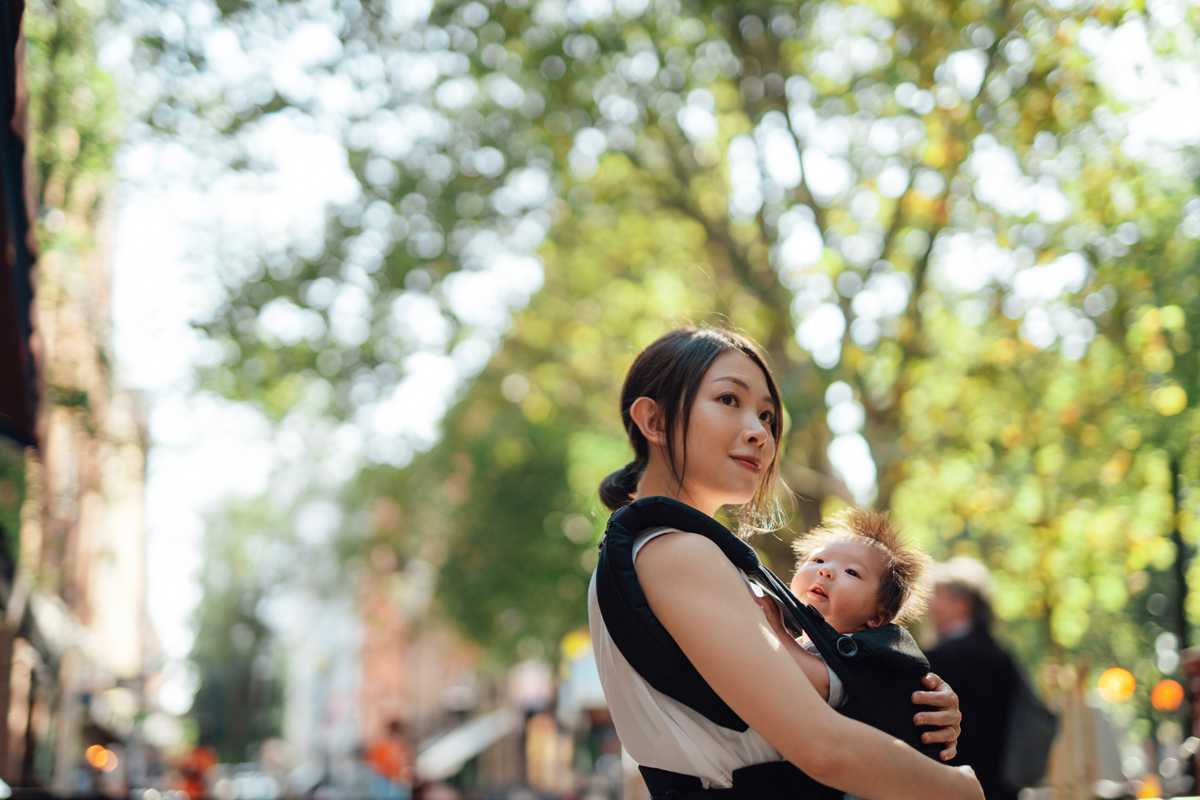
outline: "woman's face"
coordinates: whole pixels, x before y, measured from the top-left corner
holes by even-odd
[[[745,504],[753,498],[764,474],[774,459],[777,445],[770,431],[776,411],[763,371],[748,357],[734,349],[719,356],[706,373],[694,402],[687,431],[685,451],[677,445],[676,451],[684,460],[683,490],[699,508],[715,509],[728,504]]]

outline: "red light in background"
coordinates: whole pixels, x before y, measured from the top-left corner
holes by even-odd
[[[1151,692],[1151,701],[1154,708],[1160,711],[1174,711],[1182,704],[1184,697],[1184,690],[1180,683],[1171,679],[1163,679],[1156,684]]]

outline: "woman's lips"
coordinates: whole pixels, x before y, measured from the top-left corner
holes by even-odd
[[[758,473],[760,469],[759,464],[751,460],[737,457],[730,457],[741,466],[754,473]]]

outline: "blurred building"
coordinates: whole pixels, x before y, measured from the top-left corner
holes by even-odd
[[[423,740],[475,710],[485,700],[476,679],[476,668],[481,658],[478,649],[462,642],[442,626],[428,622],[424,616],[433,588],[432,567],[418,561],[404,569],[383,571],[362,584],[357,609],[363,632],[360,648],[362,663],[362,681],[360,693],[362,734],[367,741],[384,733],[393,720],[404,722],[414,736]]]
[[[435,739],[464,722],[480,705],[481,699],[475,677],[479,650],[463,643],[442,626],[428,624],[423,617],[432,587],[427,569],[396,569],[392,562],[362,578],[355,597],[312,599],[294,610],[306,620],[299,635],[284,642],[289,665],[285,695],[283,735],[300,761],[311,766],[308,779],[347,784],[353,777],[348,773],[372,744],[388,736],[392,723],[400,723],[414,748]]]
[[[3,160],[3,223],[0,234],[4,271],[0,285],[0,474],[0,605],[0,719],[8,719],[8,731],[0,733],[0,776],[14,785],[49,785],[63,794],[94,790],[122,793],[147,762],[134,723],[143,706],[143,682],[159,657],[146,615],[143,498],[146,434],[137,399],[114,382],[109,344],[110,225],[96,223],[87,209],[50,209],[66,243],[38,253],[33,234],[32,172],[28,167],[24,45],[21,35],[23,3],[15,1],[1,18],[0,98],[5,124],[0,127],[0,156]]]

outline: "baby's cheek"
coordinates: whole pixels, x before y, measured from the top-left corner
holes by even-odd
[[[808,573],[812,570],[807,569],[808,564],[802,564],[795,572],[790,585],[793,592],[795,593],[799,590],[804,590],[811,585],[811,577]]]

